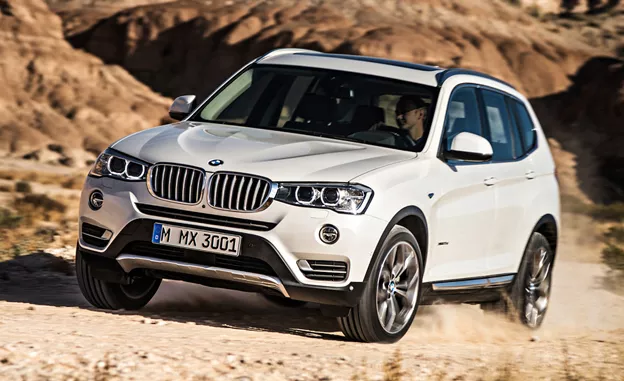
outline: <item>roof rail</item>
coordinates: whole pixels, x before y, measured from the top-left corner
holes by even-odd
[[[270,51],[262,56],[258,57],[256,61],[259,61],[264,59],[278,56],[283,55],[299,53],[309,53],[324,54],[313,50],[296,48],[283,48],[281,49],[275,49]]]
[[[515,90],[516,88],[512,85],[504,81],[490,75],[480,72],[472,70],[466,69],[456,68],[452,68],[436,74],[436,78],[438,85],[438,87],[442,86],[445,81],[454,76],[459,75],[471,75],[492,80],[500,83],[510,87]]]

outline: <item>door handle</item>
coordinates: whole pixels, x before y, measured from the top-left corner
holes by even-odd
[[[529,170],[525,173],[525,177],[530,180],[535,178],[536,176],[535,172],[533,170]]]
[[[494,177],[490,177],[485,179],[484,180],[484,184],[487,186],[491,186],[495,185],[498,181],[498,179]]]

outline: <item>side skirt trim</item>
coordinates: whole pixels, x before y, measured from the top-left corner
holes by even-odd
[[[508,275],[501,275],[492,277],[450,281],[438,282],[432,283],[432,291],[449,291],[468,290],[479,289],[502,286],[509,284],[513,281],[515,274],[510,274]]]

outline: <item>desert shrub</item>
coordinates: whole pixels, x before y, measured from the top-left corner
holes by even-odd
[[[613,269],[616,270],[624,271],[624,250],[617,246],[612,244],[608,244],[602,251],[602,256],[605,263]]]
[[[593,217],[600,220],[617,221],[624,221],[624,202],[616,202],[618,203],[596,205],[590,209],[589,214]]]
[[[620,226],[614,226],[609,229],[605,234],[605,238],[609,239],[607,240],[612,240],[618,243],[624,243],[624,227]]]
[[[28,194],[23,197],[15,201],[15,207],[20,215],[29,223],[39,219],[49,220],[54,219],[53,217],[61,215],[65,212],[66,206],[60,202],[49,197],[43,194]]]
[[[73,176],[62,182],[61,183],[61,187],[62,187],[66,189],[82,189],[82,187],[84,182],[84,178],[83,174],[78,176]]]
[[[30,183],[26,181],[19,181],[15,184],[15,188],[16,192],[23,193],[30,193],[32,192],[32,188]]]
[[[0,228],[14,228],[18,226],[21,220],[21,217],[14,214],[9,210],[4,208],[0,208]]]

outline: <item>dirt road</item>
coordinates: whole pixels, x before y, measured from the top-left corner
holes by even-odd
[[[528,377],[556,379],[624,379],[624,298],[604,289],[606,269],[603,265],[584,260],[560,260],[556,265],[551,307],[543,328],[535,332],[527,331],[496,316],[485,315],[475,306],[435,306],[421,309],[408,335],[396,345],[376,345],[345,342],[333,319],[322,317],[314,306],[297,310],[275,307],[258,295],[211,289],[199,286],[170,282],[164,284],[157,296],[144,311],[114,313],[91,309],[80,295],[74,277],[62,273],[69,270],[64,262],[48,255],[33,254],[29,257],[0,265],[0,379],[127,379],[174,380],[178,379],[313,380],[383,379],[393,371],[383,368],[387,361],[400,365],[406,379],[524,379]],[[57,271],[36,270],[43,266]],[[58,250],[69,257],[71,252]]]

